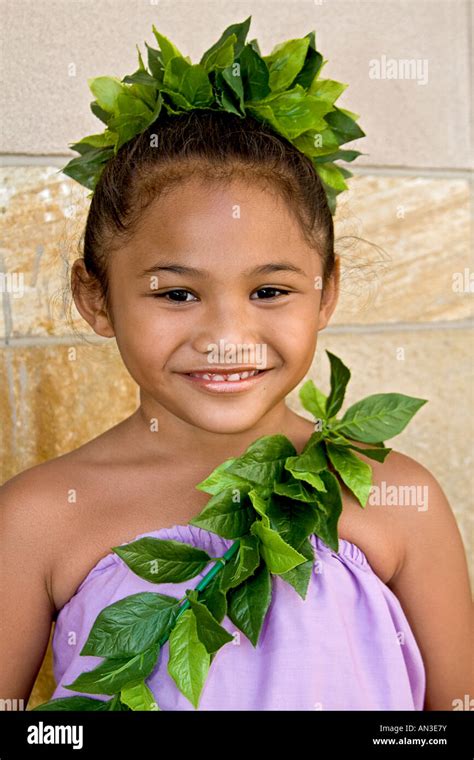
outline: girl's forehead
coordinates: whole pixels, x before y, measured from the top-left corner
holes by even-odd
[[[206,182],[203,178],[191,178],[165,189],[162,195],[150,204],[148,217],[152,219],[158,217],[163,217],[171,223],[174,221],[168,216],[171,210],[183,215],[191,216],[204,213],[217,215],[222,214],[224,218],[229,218],[242,221],[253,216],[251,211],[266,212],[272,214],[284,212],[286,204],[276,189],[271,186],[265,186],[236,179],[218,182],[214,180]],[[247,212],[245,218],[240,212],[243,206]]]
[[[152,202],[141,217],[130,245],[134,250],[151,245],[180,249],[184,247],[198,250],[203,246],[216,245],[223,249],[232,244],[249,245],[249,241],[253,242],[253,247],[283,247],[301,240],[303,246],[304,240],[298,223],[285,201],[277,192],[236,180],[229,183],[212,183],[207,186],[204,182],[192,180],[181,185],[174,187]]]

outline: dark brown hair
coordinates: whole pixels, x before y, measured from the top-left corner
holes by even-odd
[[[236,176],[250,183],[254,182],[279,192],[298,221],[305,240],[323,259],[323,288],[332,274],[334,263],[334,235],[333,220],[322,183],[311,161],[287,140],[250,115],[243,118],[228,112],[196,109],[185,113],[175,114],[163,113],[151,126],[122,146],[116,155],[106,164],[92,197],[84,233],[83,253],[85,268],[104,298],[106,307],[110,309],[108,281],[108,261],[113,248],[131,237],[144,211],[154,200],[177,184],[185,182],[194,176],[215,182],[227,182]]]

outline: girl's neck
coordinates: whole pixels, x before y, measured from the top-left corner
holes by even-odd
[[[196,465],[208,465],[212,468],[229,457],[240,456],[253,441],[262,436],[280,434],[286,435],[299,453],[314,429],[314,423],[290,410],[283,401],[271,410],[251,428],[237,432],[215,432],[196,427],[161,408],[158,415],[155,407],[142,399],[139,407],[126,421],[128,429],[128,436],[132,443],[134,451],[142,462],[148,461],[174,464],[187,461]],[[158,426],[153,425],[154,419],[158,420]]]

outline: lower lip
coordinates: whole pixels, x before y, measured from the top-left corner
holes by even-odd
[[[182,377],[192,382],[199,387],[217,393],[232,393],[244,391],[256,385],[270,370],[259,371],[258,374],[242,380],[236,381],[214,381],[202,378],[192,376],[182,373],[180,373]]]

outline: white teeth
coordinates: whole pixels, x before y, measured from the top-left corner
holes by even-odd
[[[245,371],[241,373],[235,373],[227,375],[223,375],[206,373],[191,373],[190,372],[191,376],[213,381],[214,382],[221,382],[236,381],[243,380],[258,374],[259,370],[255,370],[251,371]]]

